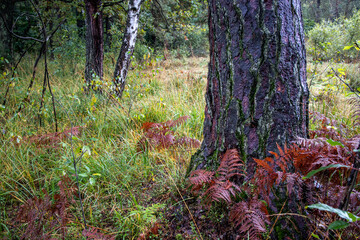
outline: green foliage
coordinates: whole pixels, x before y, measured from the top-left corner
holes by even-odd
[[[315,25],[308,33],[309,40],[308,53],[312,56],[314,60],[318,60],[323,61],[332,59],[338,62],[340,61],[347,60],[348,61],[358,59],[360,56],[359,52],[355,48],[349,48],[345,46],[353,45],[355,42],[360,40],[360,30],[358,26],[360,25],[360,11],[359,11],[349,19],[343,18],[339,18],[334,21],[324,21],[320,23]]]
[[[189,0],[177,2],[172,0],[159,0],[160,6],[155,2],[147,2],[144,4],[142,16],[141,20],[142,24],[142,28],[139,39],[141,43],[154,49],[160,56],[164,50],[164,55],[167,55],[166,51],[170,51],[171,55],[176,57],[191,56],[205,56],[208,52],[207,29],[207,16],[206,5],[203,1],[197,0]]]
[[[180,134],[201,140],[204,102],[203,93],[205,87],[206,59],[177,61],[167,60],[166,66],[151,66],[151,61],[140,64],[133,64],[134,68],[130,73],[122,102],[113,101],[106,96],[91,92],[86,96],[82,91],[82,75],[78,73],[73,74],[74,67],[72,62],[62,60],[62,71],[57,71],[61,60],[57,59],[49,63],[50,78],[55,95],[61,105],[57,104],[57,114],[61,133],[70,127],[70,122],[82,131],[72,138],[72,145],[69,138],[62,138],[53,148],[47,147],[47,143],[30,139],[42,139],[52,133],[54,137],[53,118],[50,95],[45,96],[45,106],[41,116],[46,120],[43,128],[38,126],[38,100],[41,96],[42,74],[43,66],[41,61],[38,69],[39,74],[29,95],[29,100],[22,103],[28,83],[32,75],[33,58],[29,58],[26,62],[21,63],[4,110],[0,109],[0,165],[0,237],[19,238],[26,229],[26,224],[21,224],[15,229],[10,224],[13,220],[18,206],[29,199],[41,195],[43,188],[52,197],[57,190],[60,177],[66,173],[74,182],[75,170],[72,163],[72,148],[76,158],[83,154],[78,171],[81,190],[84,197],[85,215],[89,225],[95,227],[105,233],[116,233],[118,237],[135,238],[151,229],[155,232],[151,222],[162,220],[160,212],[167,200],[159,201],[153,198],[161,194],[167,194],[183,182],[187,164],[192,153],[190,148],[181,147],[168,150],[164,149],[142,153],[137,152],[137,143],[143,134],[141,124],[145,122],[163,122],[189,114],[190,119],[176,129]],[[69,239],[78,239],[83,226],[79,222],[81,216],[77,210],[81,207],[76,202],[69,210],[71,222],[66,225]],[[1,84],[8,84],[12,71],[8,71],[0,78]],[[110,67],[105,68],[104,82],[111,80],[112,71],[108,71]],[[21,103],[24,107],[18,115],[16,111]],[[0,96],[4,95],[5,88],[0,88]],[[59,237],[54,230],[52,238]],[[195,91],[189,91],[194,86],[199,89]],[[178,84],[175,89],[174,82]]]
[[[343,229],[350,225],[347,223],[350,222],[355,222],[360,220],[360,217],[359,217],[355,215],[350,212],[335,208],[332,207],[326,204],[320,203],[316,203],[318,204],[313,204],[305,207],[307,208],[316,209],[333,213],[337,214],[340,217],[348,221],[346,222],[340,221],[336,221],[332,222],[329,226],[329,229],[335,229],[333,230],[339,229]]]

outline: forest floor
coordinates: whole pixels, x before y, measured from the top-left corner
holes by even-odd
[[[10,86],[10,95],[6,108],[0,110],[0,166],[0,238],[6,239],[31,238],[38,236],[49,238],[82,239],[84,235],[91,239],[109,239],[115,236],[119,239],[229,239],[232,231],[226,216],[213,207],[207,206],[190,192],[185,176],[190,159],[202,139],[202,127],[204,116],[207,68],[208,58],[184,58],[170,60],[159,63],[149,61],[132,67],[122,102],[91,92],[88,96],[83,93],[82,69],[79,64],[69,61],[66,65],[59,59],[50,64],[50,78],[52,90],[57,100],[55,103],[59,129],[57,134],[54,129],[55,125],[50,92],[45,94],[45,104],[40,114],[38,110],[42,86],[41,79],[43,68],[37,69],[38,79],[24,102],[25,89],[32,74],[33,58],[18,68],[18,76]],[[353,124],[353,107],[348,101],[351,95],[348,89],[330,69],[334,68],[347,82],[347,71],[359,68],[359,64],[313,63],[308,63],[308,76],[311,91],[310,110],[322,114],[347,126],[349,138],[359,134],[359,128]],[[110,85],[112,67],[105,70],[105,81],[95,83],[100,87]],[[322,124],[312,119],[309,127],[314,130]],[[81,201],[77,194],[76,175],[81,191]],[[85,218],[88,231],[83,232]],[[1,83],[11,73],[5,73]],[[150,132],[155,125],[157,132]],[[16,111],[22,103],[22,111]],[[81,216],[83,207],[85,216]]]

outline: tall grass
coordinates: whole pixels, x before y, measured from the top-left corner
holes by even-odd
[[[150,228],[156,218],[161,218],[161,210],[168,204],[173,204],[168,196],[183,186],[187,166],[194,149],[178,148],[155,150],[137,151],[137,143],[143,133],[142,124],[146,122],[163,122],[186,115],[191,118],[175,130],[178,134],[201,140],[204,108],[204,94],[206,85],[207,58],[174,59],[155,65],[145,64],[141,65],[133,64],[128,80],[123,99],[117,103],[93,92],[86,96],[82,90],[83,84],[83,63],[58,59],[50,63],[50,79],[55,96],[60,132],[70,127],[70,122],[75,126],[82,126],[81,135],[73,138],[73,145],[67,139],[60,143],[57,148],[47,148],[29,141],[29,137],[54,132],[54,124],[50,94],[46,95],[44,112],[39,113],[45,121],[44,126],[39,126],[38,121],[39,100],[41,95],[43,66],[39,64],[35,84],[20,113],[15,113],[25,96],[25,92],[32,75],[33,58],[29,58],[19,66],[5,110],[0,112],[1,133],[0,138],[0,225],[0,236],[12,239],[21,237],[24,225],[14,224],[18,206],[28,199],[36,196],[41,198],[46,190],[51,196],[59,191],[58,183],[64,174],[75,180],[71,151],[74,150],[77,157],[87,150],[79,164],[79,176],[87,223],[105,234],[113,233],[122,239],[135,238]],[[352,125],[351,115],[352,109],[347,101],[349,91],[331,74],[326,64],[313,64],[308,65],[309,81],[312,79],[310,111],[318,111],[351,127],[353,136],[358,133],[358,129]],[[79,204],[71,207],[73,216],[69,224],[68,239],[81,239],[82,224]],[[105,66],[104,86],[111,83],[113,65],[109,62]],[[343,65],[332,66],[336,69],[350,67]],[[52,236],[56,237],[61,233],[54,231]],[[1,85],[5,85],[7,79],[2,79]],[[4,90],[2,86],[0,93],[2,97]]]
[[[72,147],[77,157],[85,150],[87,150],[79,164],[80,185],[84,200],[87,223],[101,230],[105,233],[115,233],[125,238],[132,238],[137,236],[152,224],[140,213],[148,211],[156,218],[155,213],[164,206],[149,207],[155,204],[153,197],[175,190],[177,184],[181,185],[193,149],[149,150],[142,152],[137,152],[137,142],[142,135],[141,125],[146,122],[159,122],[171,120],[186,114],[191,118],[176,130],[179,134],[201,139],[202,129],[206,75],[206,58],[189,59],[169,61],[154,67],[134,64],[129,76],[123,100],[116,104],[103,96],[93,93],[86,95],[82,92],[83,82],[82,69],[62,61],[58,60],[50,64],[50,79],[55,97],[61,104],[56,104],[61,131],[70,127],[70,120],[73,125],[82,127],[81,135],[73,138],[73,146],[66,139],[56,148],[46,148],[28,141],[29,137],[54,131],[54,125],[50,95],[46,95],[44,111],[40,115],[46,120],[44,126],[38,126],[38,102],[40,97],[42,84],[42,66],[38,67],[36,81],[28,100],[19,115],[15,111],[24,98],[25,91],[32,74],[33,59],[29,59],[20,65],[18,71],[18,79],[10,92],[10,97],[6,106],[7,115],[3,114],[1,118],[2,127],[0,158],[0,203],[0,235],[12,238],[21,236],[22,228],[16,229],[13,221],[18,206],[30,198],[43,196],[43,190],[54,195],[58,190],[57,184],[65,173],[75,180],[71,154]],[[70,239],[78,238],[82,228],[79,206],[72,206],[74,218],[71,222],[68,233]],[[104,82],[110,84],[111,74],[111,66],[105,70]],[[55,231],[52,235],[60,234]]]

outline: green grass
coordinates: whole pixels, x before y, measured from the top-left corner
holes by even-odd
[[[67,140],[62,142],[57,149],[49,149],[35,145],[24,140],[28,137],[55,131],[50,94],[46,94],[44,110],[41,114],[46,123],[40,127],[38,123],[38,112],[42,78],[42,63],[38,67],[36,81],[29,98],[20,114],[15,113],[25,95],[26,88],[31,77],[34,59],[30,58],[20,65],[17,78],[10,91],[10,96],[5,110],[0,112],[1,131],[0,140],[0,226],[0,237],[19,238],[24,228],[24,224],[17,228],[14,222],[18,206],[30,198],[43,196],[43,188],[51,195],[58,192],[58,182],[65,173],[75,181],[72,154],[72,148],[77,158],[85,148],[87,152],[79,165],[80,186],[88,225],[96,227],[105,234],[114,233],[125,239],[134,239],[151,227],[155,219],[164,220],[160,213],[173,203],[168,196],[184,186],[184,175],[194,149],[175,148],[141,152],[137,152],[137,143],[142,135],[141,125],[146,122],[163,122],[186,115],[191,118],[176,129],[176,133],[201,140],[204,108],[204,94],[206,86],[207,58],[195,58],[170,60],[154,67],[133,65],[134,69],[130,71],[123,99],[118,104],[94,93],[87,95],[82,92],[83,82],[82,63],[66,62],[66,59],[58,59],[50,64],[50,79],[55,96],[58,101],[56,105],[60,131],[72,126],[82,126],[82,133],[71,142]],[[333,77],[329,76],[326,63],[317,64],[313,82],[310,109],[322,113],[331,118],[336,119],[350,126],[352,135],[358,134],[358,129],[353,126],[351,118],[351,107],[346,101],[348,91]],[[83,226],[78,198],[75,205],[71,206],[72,218],[68,226],[68,239],[79,239]],[[104,83],[110,84],[113,66],[107,62],[105,72]],[[309,63],[309,80],[314,72],[315,66]],[[59,231],[53,231],[53,237],[59,237]],[[0,79],[1,86],[5,85],[7,79]],[[352,67],[336,65],[334,68]],[[0,91],[2,97],[4,87]]]
[[[1,135],[0,162],[0,204],[0,235],[12,238],[21,236],[22,227],[16,229],[13,221],[17,207],[28,199],[36,196],[41,198],[43,189],[52,195],[58,191],[57,185],[62,175],[67,174],[75,181],[71,147],[77,158],[83,149],[88,150],[79,164],[80,185],[83,196],[83,201],[88,225],[102,229],[102,233],[115,233],[126,238],[135,238],[149,227],[157,217],[156,213],[163,209],[167,201],[159,202],[154,199],[160,195],[165,195],[182,185],[186,168],[194,149],[178,149],[137,152],[137,142],[142,135],[141,125],[146,122],[164,122],[187,114],[191,118],[176,130],[180,134],[201,140],[204,105],[204,95],[206,80],[206,67],[207,59],[189,59],[166,62],[158,68],[134,65],[135,69],[131,71],[122,101],[116,104],[103,97],[92,93],[88,97],[81,91],[83,82],[82,73],[78,67],[70,64],[60,64],[60,59],[50,64],[50,79],[56,99],[62,104],[56,104],[60,131],[69,128],[71,124],[84,127],[81,135],[73,139],[72,145],[68,140],[61,143],[57,149],[49,149],[29,143],[25,138],[36,135],[54,132],[54,125],[50,94],[46,93],[45,106],[42,114],[45,124],[40,127],[38,123],[38,103],[41,91],[42,68],[39,64],[36,81],[29,98],[20,114],[14,112],[22,101],[25,90],[32,73],[32,66],[34,59],[29,59],[18,68],[18,79],[10,91],[10,98],[1,116],[2,128],[5,134]],[[68,231],[69,239],[79,238],[82,227],[79,200],[76,206],[72,206],[73,218]],[[106,74],[104,82],[110,84],[111,68],[105,70]],[[60,232],[54,231],[54,237],[58,236]]]

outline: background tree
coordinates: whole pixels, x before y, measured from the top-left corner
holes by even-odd
[[[86,18],[86,53],[85,76],[85,80],[88,88],[93,87],[93,76],[98,76],[102,81],[103,73],[104,46],[103,31],[103,20],[101,6],[102,0],[85,0]]]
[[[141,5],[143,2],[143,0],[129,0],[128,9],[128,13],[126,25],[126,29],[124,35],[120,52],[115,67],[113,80],[115,87],[115,94],[120,98],[121,98],[125,85],[125,81],[135,46],[139,24],[139,18]]]
[[[319,23],[323,20],[333,20],[339,17],[343,16],[349,18],[355,12],[360,9],[360,2],[352,0],[343,0],[345,1],[333,0],[326,1],[318,0],[302,0],[303,11],[305,23],[310,22],[315,22]]]

